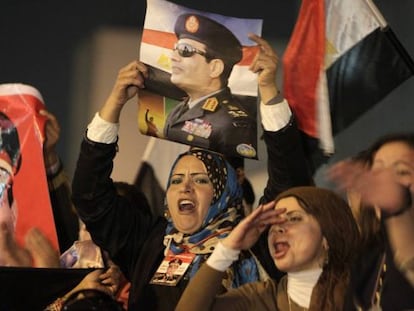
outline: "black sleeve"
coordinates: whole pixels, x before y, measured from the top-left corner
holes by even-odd
[[[292,116],[289,124],[279,131],[274,132],[264,131],[263,136],[266,145],[268,157],[267,169],[268,171],[268,179],[263,196],[260,201],[261,203],[273,201],[277,195],[286,190],[292,187],[299,186],[310,185],[314,184],[312,175],[305,154],[299,130],[298,130],[295,118]]]
[[[69,180],[63,169],[61,164],[58,170],[54,175],[48,175],[48,183],[49,193],[54,219],[59,245],[60,252],[62,253],[68,249],[78,238],[79,228],[79,223],[78,216],[73,206],[71,199],[71,192]]]
[[[149,207],[146,200],[133,204],[126,198],[118,194],[110,176],[113,168],[113,161],[117,148],[116,144],[107,144],[95,143],[85,139],[82,143],[79,157],[72,184],[72,198],[79,215],[84,222],[95,243],[107,251],[114,262],[118,265],[127,276],[131,273],[136,260],[139,256],[143,246],[156,220],[148,211]]]
[[[268,162],[267,166],[268,174],[268,180],[262,197],[259,203],[265,203],[275,199],[278,194],[292,187],[297,186],[314,185],[313,178],[307,162],[302,144],[301,137],[293,115],[289,124],[279,131],[275,132],[264,131],[263,137],[266,145],[268,156]],[[275,280],[279,280],[284,274],[275,267],[273,259],[269,253],[267,241],[267,231],[265,231],[252,249],[252,250],[259,260],[269,275]]]

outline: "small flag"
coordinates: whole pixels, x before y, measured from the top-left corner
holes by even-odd
[[[379,102],[396,87],[414,74],[414,62],[393,32],[376,6],[369,0],[303,0],[296,24],[283,58],[284,72],[284,92],[298,120],[299,127],[312,142],[314,147],[320,148],[327,157],[335,152],[333,136],[347,127],[360,116]]]

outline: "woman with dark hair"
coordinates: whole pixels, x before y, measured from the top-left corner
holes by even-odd
[[[329,170],[329,178],[338,184],[339,188],[347,191],[350,204],[353,210],[361,232],[361,247],[358,258],[353,266],[352,280],[349,290],[349,303],[345,309],[350,310],[377,308],[384,310],[405,310],[414,308],[414,210],[412,206],[414,190],[414,133],[396,133],[380,137],[372,146],[351,160],[346,160],[336,164]]]
[[[233,230],[226,239],[220,241],[214,252],[191,281],[177,306],[177,310],[281,310],[285,311],[296,310],[342,310],[345,290],[349,280],[351,263],[357,248],[359,236],[357,227],[349,207],[344,200],[330,190],[313,187],[296,187],[281,193],[272,203],[259,207]],[[276,267],[288,273],[278,283],[272,279],[262,282],[253,282],[219,295],[219,281],[223,276],[223,269],[237,259],[241,250],[250,248],[269,224],[271,226],[268,236],[268,246]]]

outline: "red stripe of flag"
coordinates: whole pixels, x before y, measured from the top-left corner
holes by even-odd
[[[324,2],[317,0],[303,0],[299,15],[291,37],[283,58],[284,84],[284,96],[288,101],[297,118],[298,124],[300,129],[312,137],[318,137],[316,97],[316,91],[319,78],[324,63],[325,41],[325,23]]]

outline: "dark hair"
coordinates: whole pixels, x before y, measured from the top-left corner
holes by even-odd
[[[331,190],[310,186],[290,188],[277,196],[276,201],[288,197],[295,197],[305,212],[313,216],[319,224],[322,234],[327,241],[329,246],[328,253],[328,262],[324,265],[322,273],[314,289],[316,299],[313,303],[311,310],[338,310],[344,303],[343,291],[349,280],[351,265],[355,257],[359,241],[359,233],[357,225],[349,206],[340,196]]]
[[[100,290],[94,289],[85,289],[74,292],[70,295],[67,300],[63,303],[61,311],[83,311],[87,310],[106,311],[123,311],[125,310],[120,302],[116,301],[113,297]]]
[[[373,160],[375,156],[375,155],[380,148],[389,143],[391,143],[400,142],[405,144],[409,147],[414,150],[414,133],[401,132],[399,133],[393,133],[382,136],[373,143],[370,148],[363,152],[365,152],[368,159],[368,162],[370,166],[373,164]]]
[[[365,202],[360,202],[359,211],[358,215],[356,219],[360,232],[360,251],[370,247],[371,244],[377,245],[378,242],[382,240],[381,224],[376,214],[375,210],[372,206],[368,206]],[[353,157],[351,161],[360,163],[370,169],[373,161],[373,151],[367,150],[363,150]],[[377,145],[373,150],[375,149],[375,152],[381,147]]]

